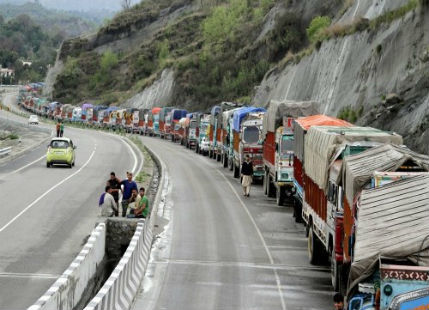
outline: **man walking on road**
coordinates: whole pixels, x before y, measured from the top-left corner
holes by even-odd
[[[125,217],[127,212],[129,201],[130,197],[131,198],[133,188],[134,189],[138,190],[137,184],[132,180],[133,176],[132,172],[127,172],[127,179],[122,181],[120,184],[123,186],[123,193],[122,204],[122,216]]]
[[[119,206],[119,192],[121,189],[121,181],[116,177],[115,172],[111,172],[110,175],[110,179],[108,180],[106,185],[111,187],[112,191],[112,195],[116,204]],[[118,215],[117,213],[116,216]]]
[[[106,186],[105,188],[105,192],[104,196],[103,201],[99,201],[101,202],[100,208],[101,206],[101,216],[104,217],[111,217],[115,216],[118,212],[118,208],[116,204],[112,195],[112,190],[110,186]]]
[[[242,185],[244,193],[244,196],[250,197],[250,188],[252,183],[253,177],[253,163],[252,163],[249,155],[246,155],[246,158],[242,165],[241,170],[242,181]]]
[[[61,127],[59,120],[56,125],[56,129],[57,137],[60,137],[60,125]]]
[[[61,121],[60,123],[60,137],[63,137],[64,131],[64,125]]]

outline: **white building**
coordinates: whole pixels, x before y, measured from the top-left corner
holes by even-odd
[[[0,77],[13,77],[14,75],[14,71],[13,69],[3,68],[0,65]]]

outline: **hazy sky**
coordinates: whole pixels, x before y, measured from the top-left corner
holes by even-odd
[[[64,10],[83,11],[102,10],[117,11],[121,9],[122,0],[39,0],[40,3],[47,7],[60,10]],[[27,2],[34,2],[34,0],[0,0],[0,3],[21,4]],[[132,0],[134,4],[140,2],[140,0]]]

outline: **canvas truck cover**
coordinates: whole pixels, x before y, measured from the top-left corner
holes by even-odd
[[[219,106],[214,106],[211,110],[211,117],[210,124],[214,126],[215,124],[215,120],[218,116],[222,114],[222,108]]]
[[[233,113],[233,127],[232,129],[237,132],[241,131],[240,130],[240,126],[242,121],[249,113],[260,112],[266,112],[266,109],[262,108],[252,107],[245,107],[237,110]]]
[[[144,120],[145,113],[146,114],[147,114],[149,110],[150,109],[139,109],[139,118],[140,120]]]
[[[231,110],[225,111],[222,114],[222,128],[225,129],[228,127],[229,121],[231,117],[234,113],[236,111],[240,109],[241,108],[236,108]]]
[[[386,172],[394,172],[406,162],[411,161],[422,170],[427,171],[429,170],[429,156],[416,153],[404,146],[401,146],[386,144],[365,151],[356,155],[346,157],[343,162],[342,172],[343,174],[343,183],[345,186],[345,192],[349,205],[352,206],[356,194],[367,184],[371,181],[372,176],[375,171]]]
[[[319,113],[319,103],[312,101],[279,101],[271,100],[268,107],[267,112],[264,117],[263,124],[263,136],[264,138],[267,132],[275,132],[283,123],[283,117],[290,117],[295,118],[317,114]]]
[[[156,115],[160,113],[161,109],[160,107],[153,107],[151,111],[152,115]]]
[[[376,188],[363,191],[361,195],[356,230],[354,250],[354,259],[350,271],[348,286],[348,295],[355,286],[373,273],[380,257],[395,259],[408,259],[420,266],[429,266],[429,237],[429,192],[429,176],[425,174],[405,179]]]
[[[336,152],[348,144],[355,144],[360,142],[364,144],[377,142],[381,144],[390,143],[399,145],[402,144],[402,137],[394,133],[385,132],[380,130],[369,127],[348,127],[326,126],[313,126],[307,132],[304,144],[304,166],[306,173],[321,189],[326,191],[330,164]]]
[[[315,126],[327,126],[348,127],[352,127],[353,125],[346,121],[332,117],[324,115],[311,115],[313,116],[302,117],[295,119],[294,124],[294,153],[301,162],[304,162],[304,138],[306,133],[310,127]]]
[[[160,112],[159,115],[159,119],[161,122],[165,122],[165,118],[168,114],[168,113],[172,111],[174,109],[171,107],[163,107]]]

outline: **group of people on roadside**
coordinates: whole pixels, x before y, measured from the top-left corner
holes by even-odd
[[[109,217],[120,216],[130,218],[147,218],[150,213],[149,201],[145,193],[145,188],[143,187],[138,188],[137,183],[133,179],[133,175],[131,172],[127,172],[127,178],[122,181],[116,177],[115,173],[111,172],[110,177],[107,181],[105,189],[105,193],[102,194],[99,201],[99,205],[101,208],[101,217]]]
[[[57,137],[63,137],[64,131],[64,124],[60,121],[58,121],[56,125],[56,131]]]

